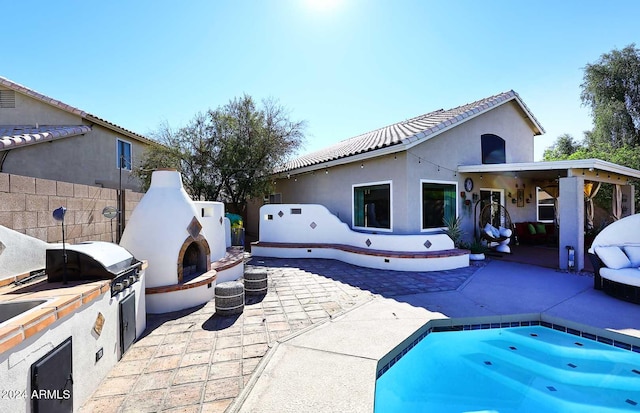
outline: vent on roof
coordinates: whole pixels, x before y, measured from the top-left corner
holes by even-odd
[[[15,108],[15,92],[11,90],[0,90],[0,108]]]

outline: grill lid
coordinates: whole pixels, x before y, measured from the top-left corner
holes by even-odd
[[[117,273],[128,268],[136,262],[137,262],[129,251],[119,245],[107,242],[95,241],[91,241],[66,246],[66,250],[76,251],[91,257],[100,263],[109,271],[113,273]]]
[[[67,277],[71,280],[112,279],[124,272],[138,266],[141,262],[136,259],[125,249],[116,244],[98,241],[91,241],[77,244],[65,245],[67,256]],[[64,273],[64,260],[62,244],[46,250],[46,270],[49,281],[61,281]]]

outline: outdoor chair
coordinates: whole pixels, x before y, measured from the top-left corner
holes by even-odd
[[[509,214],[507,210],[504,206],[497,203],[491,203],[482,208],[479,219],[480,238],[487,241],[488,245],[497,244],[496,249],[499,252],[510,253],[510,249],[508,245],[513,232],[513,225]]]

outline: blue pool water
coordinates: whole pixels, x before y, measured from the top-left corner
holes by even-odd
[[[430,333],[376,381],[375,413],[460,412],[640,412],[640,354],[544,327],[536,326],[482,330]]]

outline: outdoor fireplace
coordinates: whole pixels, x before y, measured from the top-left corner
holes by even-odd
[[[200,217],[203,213],[190,198],[183,187],[180,173],[174,170],[158,170],[153,173],[150,187],[137,206],[133,211],[122,237],[120,244],[136,256],[147,260],[149,264],[146,275],[147,310],[152,313],[161,313],[189,307],[204,303],[213,298],[216,273],[211,270],[212,246],[217,250],[219,246],[210,244],[217,241],[216,237],[211,238],[207,231],[213,231],[214,227],[203,227]],[[219,222],[217,230],[224,231]]]
[[[201,234],[198,238],[194,239],[190,237],[183,243],[178,256],[177,269],[178,282],[184,282],[194,278],[206,272],[210,269],[209,260],[210,252],[209,245]]]

